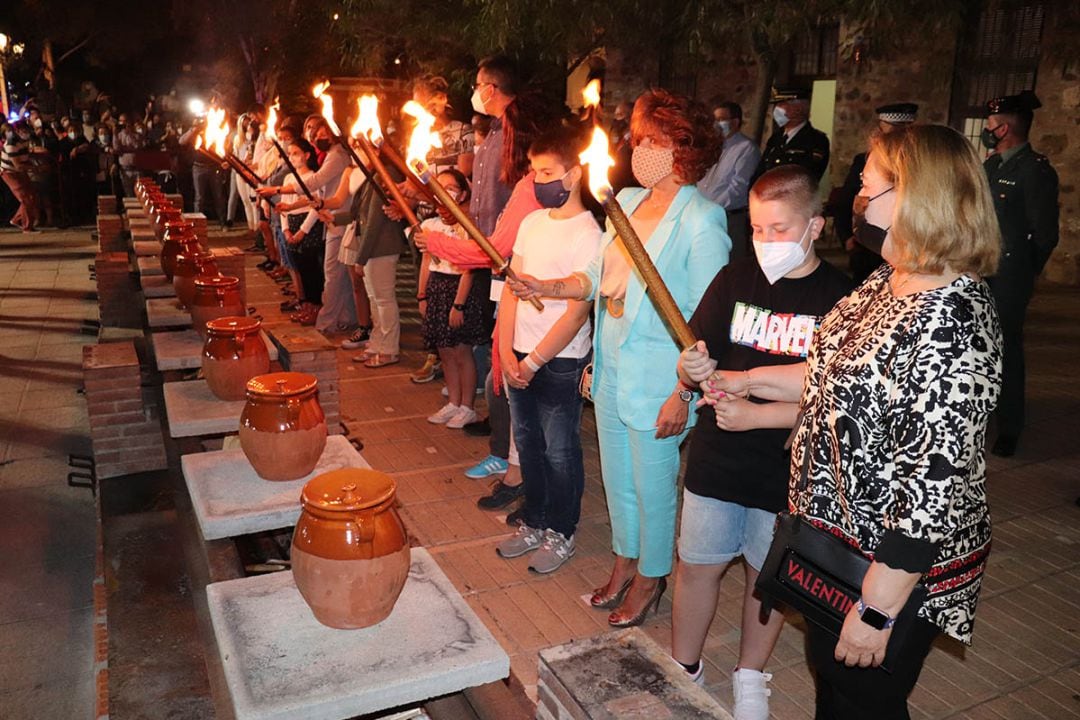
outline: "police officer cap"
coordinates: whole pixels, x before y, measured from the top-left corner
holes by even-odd
[[[1041,103],[1033,91],[1025,90],[1019,94],[1001,97],[990,100],[986,105],[988,115],[1004,113],[1029,113],[1041,107]]]
[[[885,122],[894,124],[903,123],[912,123],[916,120],[918,109],[918,105],[914,103],[894,103],[881,106],[875,109],[879,120]]]
[[[770,100],[770,104],[774,104],[796,100],[804,100],[809,101],[811,98],[811,92],[810,88],[802,86],[789,86],[780,88],[774,88]]]

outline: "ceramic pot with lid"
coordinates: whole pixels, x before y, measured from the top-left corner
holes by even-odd
[[[193,326],[202,338],[206,338],[206,322],[217,318],[231,316],[242,316],[246,314],[244,305],[239,290],[239,281],[236,277],[220,275],[199,275],[194,278],[195,293],[189,308],[192,318]]]
[[[155,213],[153,217],[153,225],[155,236],[159,242],[163,241],[166,224],[170,222],[176,222],[182,220],[182,211],[170,203],[155,207]]]
[[[320,623],[337,629],[357,629],[377,624],[389,616],[407,580],[411,559],[410,547],[404,526],[395,508],[395,483],[389,475],[369,469],[345,468],[321,474],[307,483],[301,493],[301,514],[295,528],[291,550],[292,570],[296,586]]]
[[[317,399],[317,379],[311,375],[293,372],[282,372],[261,375],[251,379],[246,386],[247,401],[241,415],[239,433],[241,448],[258,475],[264,479],[274,481],[290,481],[304,477],[314,469],[326,445],[327,429],[325,417]]]
[[[217,398],[228,401],[245,400],[247,382],[255,376],[267,374],[270,368],[270,356],[260,332],[261,322],[255,318],[233,316],[214,319],[206,323],[207,333],[202,352],[202,368],[208,387]]]
[[[168,281],[172,281],[175,269],[177,256],[186,246],[193,244],[197,247],[201,246],[194,231],[194,224],[189,221],[166,221],[160,260],[162,270]]]
[[[195,286],[194,282],[196,277],[217,275],[218,271],[212,253],[203,250],[197,244],[193,244],[177,254],[176,265],[174,269],[173,284],[180,305],[184,308],[190,308],[194,298]]]

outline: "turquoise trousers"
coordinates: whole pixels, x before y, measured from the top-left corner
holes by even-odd
[[[638,572],[645,577],[662,577],[671,573],[674,551],[677,498],[677,480],[680,467],[679,448],[688,431],[663,439],[655,439],[655,430],[637,431],[630,428],[619,419],[616,400],[614,363],[605,366],[604,378],[593,391],[602,475],[612,530],[612,544],[614,552],[622,557],[638,559]]]

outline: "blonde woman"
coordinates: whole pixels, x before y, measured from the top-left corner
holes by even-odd
[[[802,413],[792,448],[789,506],[814,525],[842,538],[874,560],[862,583],[860,600],[849,610],[839,638],[809,622],[809,655],[817,677],[817,718],[908,719],[906,699],[915,684],[932,642],[940,632],[970,644],[976,605],[992,537],[985,485],[985,439],[988,420],[1001,391],[1001,333],[993,299],[984,277],[996,271],[1001,241],[985,177],[973,148],[960,134],[944,126],[927,125],[881,137],[868,157],[868,174],[890,167],[896,175],[894,201],[868,211],[867,221],[888,228],[881,253],[886,262],[824,318],[809,353],[805,378],[767,366],[705,382],[709,392],[800,402]],[[885,672],[880,667],[897,615],[920,580],[928,592],[912,625],[898,629],[908,638]]]

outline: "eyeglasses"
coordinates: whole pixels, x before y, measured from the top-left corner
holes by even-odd
[[[496,86],[496,83],[486,82],[481,82],[479,83],[475,83],[471,86],[473,90],[477,90],[485,86]]]

